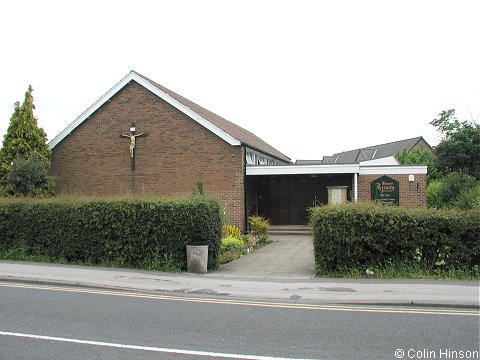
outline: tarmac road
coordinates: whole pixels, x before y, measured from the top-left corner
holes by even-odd
[[[479,312],[474,309],[413,308],[368,306],[348,306],[275,302],[250,301],[231,298],[227,299],[165,295],[152,293],[19,283],[10,282],[0,285],[0,359],[155,359],[240,358],[263,359],[278,357],[294,359],[352,359],[443,358],[455,351],[478,356],[479,338]]]
[[[0,281],[12,281],[63,284],[137,291],[151,291],[199,296],[205,295],[223,298],[240,298],[267,301],[284,300],[292,300],[315,303],[336,304],[380,304],[442,306],[480,308],[479,281],[435,281],[410,279],[406,280],[392,279],[383,280],[375,279],[267,279],[214,276],[182,273],[178,274],[160,272],[125,269],[7,261],[0,261]]]

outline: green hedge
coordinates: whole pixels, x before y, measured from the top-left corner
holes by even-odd
[[[187,198],[177,199],[116,199],[108,200],[88,199],[74,200],[70,199],[34,200],[0,200],[0,258],[17,258],[19,251],[25,258],[36,257],[60,261],[153,269],[186,269],[186,245],[193,242],[209,244],[209,270],[218,267],[218,254],[220,246],[221,229],[220,208],[217,201],[201,196],[192,196]]]
[[[311,224],[314,234],[314,248],[316,267],[319,272],[342,271],[349,269],[364,269],[371,266],[384,266],[388,264],[415,263],[430,270],[435,268],[456,269],[470,269],[480,265],[480,211],[464,211],[420,209],[409,209],[367,204],[349,204],[345,205],[317,207],[311,210]]]

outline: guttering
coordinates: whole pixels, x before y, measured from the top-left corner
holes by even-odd
[[[253,175],[292,175],[315,174],[344,174],[359,173],[359,164],[343,164],[339,165],[329,164],[324,165],[278,165],[264,166],[260,165],[254,166],[247,166],[246,171],[246,176]]]
[[[377,166],[360,166],[359,175],[380,175],[384,174],[389,175],[398,175],[421,174],[427,174],[427,165],[381,165]]]
[[[427,165],[387,165],[369,166],[358,164],[326,164],[322,165],[246,165],[246,176],[289,175],[329,174],[347,174],[370,175],[399,175],[422,174],[427,174]]]

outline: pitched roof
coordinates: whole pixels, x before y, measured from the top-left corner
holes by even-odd
[[[65,129],[56,136],[49,144],[50,148],[54,148],[59,143],[101,106],[131,81],[135,81],[179,110],[233,146],[244,145],[285,162],[292,162],[289,158],[278,150],[264,141],[254,134],[231,122],[206,109],[140,74],[132,70],[124,78],[92,105],[86,110]]]
[[[411,149],[421,140],[425,141],[422,136],[418,137],[377,145],[367,147],[343,152],[334,154],[331,156],[325,156],[323,159],[324,163],[329,164],[333,163],[340,164],[349,164],[361,161],[383,158],[391,156],[395,156],[397,152]]]
[[[266,153],[283,161],[291,162],[289,158],[279,151],[251,132],[235,124],[189,100],[178,94],[149,79],[142,75],[135,72],[135,73],[151,83],[156,87],[160,89],[179,102],[207,120],[214,125],[242,143],[256,150]]]

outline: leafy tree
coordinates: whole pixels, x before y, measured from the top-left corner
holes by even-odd
[[[27,174],[19,169],[26,166],[37,170],[39,177],[42,172],[45,165],[48,169],[50,165],[49,161],[51,153],[46,142],[47,140],[46,134],[43,129],[38,127],[37,122],[37,118],[33,115],[34,106],[32,93],[33,89],[29,86],[22,106],[17,101],[14,105],[14,111],[11,117],[8,129],[4,137],[3,145],[0,151],[0,185],[2,185],[11,193],[15,194],[16,185],[12,184],[13,179],[17,179],[18,174]],[[35,159],[30,162],[22,163],[35,154]],[[24,179],[27,183],[33,179],[29,176],[29,179]],[[46,188],[39,192],[50,191]],[[17,175],[11,174],[14,169]],[[31,176],[32,172],[27,171]],[[31,194],[35,195],[36,191]],[[42,166],[38,165],[42,162]]]
[[[455,116],[455,109],[440,112],[438,119],[434,119],[430,124],[436,127],[439,132],[442,133],[442,140],[434,149],[436,156],[436,163],[439,170],[444,174],[455,171],[458,172],[464,172],[480,180],[480,125],[473,122],[466,121],[460,122]]]
[[[404,165],[420,165],[420,164],[428,166],[427,183],[428,184],[432,181],[441,178],[441,174],[437,168],[431,150],[414,148],[408,151],[405,148],[403,151],[396,154],[396,157],[399,162]]]

